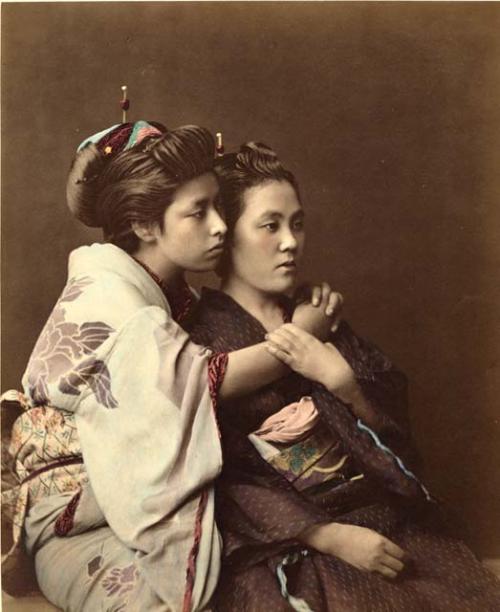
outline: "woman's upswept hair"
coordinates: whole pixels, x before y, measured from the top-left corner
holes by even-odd
[[[216,161],[215,171],[219,179],[221,203],[227,227],[227,242],[230,244],[236,223],[244,210],[244,194],[247,189],[272,181],[279,181],[288,182],[294,189],[300,202],[300,194],[297,182],[293,174],[288,170],[284,168],[274,150],[265,144],[258,142],[249,142],[242,145],[238,153],[225,154]],[[218,276],[223,276],[228,268],[228,252],[220,260],[217,270]]]
[[[70,173],[67,192],[68,201],[77,202],[72,206],[82,213],[75,215],[87,225],[103,228],[104,239],[131,253],[138,248],[139,240],[132,228],[132,223],[147,224],[158,224],[163,231],[163,218],[166,208],[172,201],[175,191],[187,181],[213,169],[215,153],[215,141],[209,131],[201,127],[188,125],[147,138],[128,150],[120,152],[108,159],[100,153],[94,145],[89,145],[77,154]]]

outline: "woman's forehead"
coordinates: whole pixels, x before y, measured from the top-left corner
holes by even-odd
[[[217,197],[219,190],[219,185],[213,173],[211,172],[207,172],[186,182],[177,189],[172,203],[176,203],[188,205],[195,202],[203,200],[208,200],[210,201]]]
[[[253,217],[258,217],[264,214],[271,214],[276,213],[285,216],[291,216],[303,209],[294,188],[288,181],[270,181],[247,189],[244,195],[244,208],[242,216]]]

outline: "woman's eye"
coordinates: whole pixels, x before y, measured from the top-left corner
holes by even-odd
[[[299,220],[301,221],[295,221],[292,226],[294,230],[300,231],[304,229],[304,224],[303,220]]]
[[[195,211],[191,216],[197,218],[197,219],[201,219],[205,216],[206,212],[205,210],[197,210],[199,211]]]
[[[274,222],[269,223],[265,224],[262,227],[266,228],[269,232],[273,232],[277,231],[278,227],[278,224]]]

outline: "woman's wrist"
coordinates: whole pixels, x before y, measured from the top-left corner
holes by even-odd
[[[363,400],[363,395],[362,391],[355,378],[344,385],[336,391],[336,395],[345,403],[355,406]]]
[[[303,544],[320,552],[324,553],[329,552],[331,555],[332,549],[332,545],[335,538],[335,533],[341,525],[337,523],[329,522],[327,523],[320,523],[313,526],[304,531],[298,538]]]
[[[378,430],[381,424],[381,420],[380,417],[369,401],[368,401],[356,379],[353,379],[353,381],[349,383],[342,389],[331,392],[342,400],[341,401],[350,406],[351,411],[355,417],[360,419],[368,426]]]
[[[360,400],[362,396],[362,392],[357,382],[351,367],[345,362],[341,372],[339,371],[338,361],[336,366],[329,363],[328,354],[325,354],[323,371],[320,375],[320,382],[333,394],[340,398],[345,403],[352,404]],[[335,350],[332,346],[327,343],[324,345],[327,351]]]

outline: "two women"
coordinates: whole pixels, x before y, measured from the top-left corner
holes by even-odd
[[[24,528],[26,548],[35,558],[38,581],[46,597],[65,610],[194,610],[208,607],[219,577],[221,545],[215,524],[212,484],[222,470],[221,442],[226,461],[218,486],[218,515],[224,543],[223,569],[216,601],[217,608],[326,610],[421,609],[435,601],[454,610],[490,609],[495,585],[463,545],[426,527],[427,493],[407,467],[407,434],[398,420],[403,416],[404,378],[379,351],[357,338],[345,323],[339,324],[329,345],[318,343],[295,326],[279,327],[285,320],[312,330],[333,324],[319,313],[328,306],[328,290],[322,297],[322,309],[293,306],[284,295],[293,285],[303,240],[302,211],[297,184],[268,149],[252,146],[222,160],[218,170],[222,188],[222,204],[213,172],[214,143],[207,131],[193,126],[167,132],[160,124],[139,123],[118,125],[92,138],[78,154],[68,182],[68,203],[83,222],[103,228],[106,244],[79,248],[70,257],[68,281],[34,350],[24,378],[26,411],[15,425],[11,447],[20,484],[12,490],[17,541]],[[204,293],[193,327],[195,345],[178,323],[187,324],[195,297],[182,278],[185,271],[208,271],[219,264],[224,291]],[[290,371],[276,357],[300,371],[272,383]],[[228,228],[230,248],[220,260]],[[386,580],[399,574],[397,583]]]
[[[23,380],[25,412],[14,425],[10,450],[18,483],[3,498],[13,513],[14,537],[11,560],[20,552],[20,540],[34,558],[38,583],[48,599],[63,610],[199,610],[207,607],[217,584],[221,554],[220,539],[214,520],[213,482],[220,472],[222,460],[215,408],[218,396],[229,398],[247,392],[280,376],[286,368],[265,350],[264,344],[230,354],[213,352],[193,343],[179,324],[188,314],[196,298],[184,280],[184,272],[213,270],[220,256],[227,226],[219,214],[219,187],[213,171],[215,142],[207,130],[192,125],[170,131],[160,125],[142,121],[114,126],[82,143],[68,180],[68,202],[74,214],[86,224],[103,228],[105,243],[77,249],[69,258],[68,280],[34,348]],[[329,321],[318,309],[305,307],[296,317],[306,325],[323,325]]]
[[[281,164],[272,150],[262,144],[248,143],[237,154],[225,155],[217,166],[228,233],[226,252],[219,265],[221,291],[203,290],[191,334],[193,339],[218,351],[234,351],[268,339],[270,351],[298,372],[234,401],[219,401],[217,413],[222,436],[223,470],[216,484],[216,518],[224,541],[223,566],[216,598],[217,610],[280,610],[362,612],[369,610],[451,610],[458,612],[499,609],[500,587],[462,542],[447,533],[428,492],[411,471],[411,450],[406,423],[406,379],[379,350],[357,337],[345,322],[340,323],[325,345],[293,325],[280,326],[292,317],[293,305],[286,296],[293,286],[304,242],[304,213],[296,180]]]

